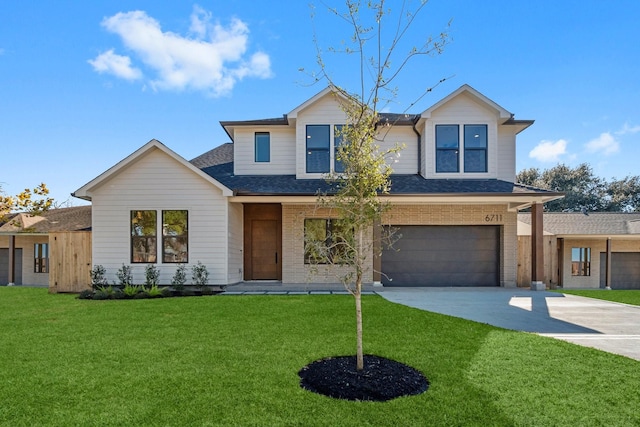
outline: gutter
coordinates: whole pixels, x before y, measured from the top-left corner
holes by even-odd
[[[418,153],[417,157],[417,161],[418,165],[417,174],[420,175],[421,169],[421,135],[418,131],[416,127],[417,123],[420,118],[418,115],[414,118],[412,128],[415,133],[416,133],[417,137],[417,153]]]

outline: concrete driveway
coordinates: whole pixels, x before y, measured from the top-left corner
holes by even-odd
[[[524,289],[492,288],[387,288],[377,293],[389,301],[420,309],[453,316],[514,330],[536,333],[640,360],[640,307],[588,298],[551,292],[536,292]]]

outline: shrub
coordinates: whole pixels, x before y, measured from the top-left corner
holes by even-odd
[[[126,284],[123,289],[123,293],[125,297],[132,298],[142,290],[140,286]]]
[[[152,298],[159,297],[163,296],[162,291],[163,290],[158,287],[156,283],[155,285],[145,288],[145,292],[149,295],[148,296]]]
[[[205,265],[198,261],[198,263],[192,267],[192,283],[200,289],[207,285],[209,273]]]
[[[162,287],[161,290],[162,297],[171,297],[172,295],[172,294],[171,290],[167,287]]]
[[[104,299],[115,299],[117,294],[119,293],[119,290],[115,289],[111,286],[110,285],[108,286],[104,286],[98,287],[98,289],[96,293],[97,294],[98,292],[104,294],[105,298],[101,298]],[[94,299],[96,299],[95,296],[94,294]]]
[[[100,290],[94,292],[92,300],[106,300],[110,298],[109,294],[107,292]]]
[[[120,286],[123,287],[127,285],[132,283],[132,270],[131,266],[128,266],[123,264],[121,268],[117,271],[116,275]]]
[[[82,291],[81,291],[77,298],[80,299],[92,299],[94,294],[94,291],[90,289],[86,289]]]
[[[156,266],[152,264],[148,264],[145,268],[145,286],[150,287],[157,286],[159,280],[160,272]]]
[[[177,290],[183,290],[185,284],[187,280],[186,273],[186,268],[184,264],[180,264],[176,270],[171,282],[172,287]]]
[[[105,268],[101,265],[94,265],[90,273],[91,281],[91,285],[94,290],[99,287],[107,285],[106,272]]]

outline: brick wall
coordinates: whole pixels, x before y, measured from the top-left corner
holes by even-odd
[[[448,205],[396,205],[383,217],[383,224],[392,225],[496,225],[501,226],[500,265],[500,278],[501,286],[516,287],[517,265],[517,238],[516,233],[517,213],[507,211],[506,205],[462,205],[450,204]],[[339,277],[348,270],[338,267],[332,268],[328,266],[312,266],[304,264],[304,218],[325,218],[336,217],[329,210],[311,205],[283,205],[283,283],[338,283]],[[365,283],[373,282],[373,273],[370,267],[365,275]],[[370,259],[374,259],[371,252]]]

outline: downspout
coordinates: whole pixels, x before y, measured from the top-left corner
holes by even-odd
[[[421,175],[421,150],[422,152],[421,145],[421,135],[418,131],[416,127],[418,121],[420,117],[418,115],[414,118],[412,128],[415,133],[416,133],[417,137],[417,144],[418,151],[417,149],[418,154],[417,157],[418,167],[417,171],[418,175]]]

